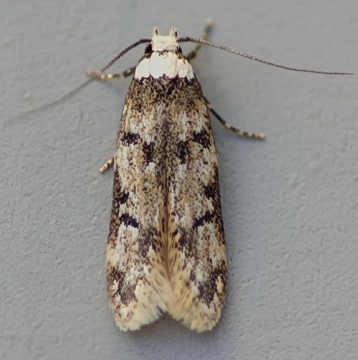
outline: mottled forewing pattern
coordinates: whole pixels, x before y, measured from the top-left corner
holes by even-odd
[[[199,82],[195,78],[188,81],[184,79],[178,80],[170,96],[170,141],[168,145],[167,173],[168,189],[168,250],[169,276],[174,294],[174,302],[170,304],[169,312],[176,320],[182,320],[184,324],[193,330],[202,331],[210,330],[219,320],[226,296],[227,266],[225,242],[220,200],[218,170],[218,159],[207,107]]]
[[[117,325],[123,330],[135,330],[146,324],[153,322],[166,311],[171,299],[171,292],[165,263],[166,251],[166,216],[167,208],[166,204],[165,155],[165,126],[161,121],[163,108],[151,106],[151,88],[133,79],[127,95],[118,136],[117,148],[114,161],[114,181],[112,211],[107,250],[107,280],[110,303]]]
[[[219,191],[217,155],[207,108],[200,85],[195,77],[168,77],[164,75],[159,77],[150,76],[132,80],[123,111],[114,164],[115,173],[111,222],[107,252],[107,276],[110,304],[117,324],[123,330],[134,330],[154,321],[166,312],[192,329],[200,332],[211,329],[219,320],[226,296],[227,264]],[[185,70],[186,63],[180,62]]]

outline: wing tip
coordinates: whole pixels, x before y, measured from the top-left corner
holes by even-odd
[[[215,306],[210,307],[205,305],[199,302],[197,305],[190,308],[185,308],[177,306],[176,307],[172,307],[167,311],[174,319],[181,322],[192,331],[196,331],[200,333],[212,330],[216,325],[220,319],[222,310],[221,307]]]

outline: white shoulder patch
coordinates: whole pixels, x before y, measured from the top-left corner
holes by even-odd
[[[172,78],[177,77],[190,79],[194,78],[194,75],[192,67],[188,60],[181,58],[174,52],[170,51],[161,53],[153,51],[153,52],[149,58],[143,58],[136,68],[134,78],[136,79],[147,78],[151,76],[156,79],[165,76]]]
[[[159,35],[159,30],[156,28],[153,29],[153,36],[151,44],[152,46],[152,53],[150,57],[142,59],[136,68],[134,78],[137,79],[152,77],[157,79],[164,76],[171,78],[177,77],[190,79],[194,78],[194,75],[192,67],[188,60],[178,56],[176,52],[178,50],[179,46],[176,39],[177,37],[177,32],[175,28],[172,28],[167,36]]]

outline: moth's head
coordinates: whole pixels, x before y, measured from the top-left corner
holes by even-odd
[[[167,36],[159,35],[159,29],[155,27],[153,29],[153,35],[151,43],[152,44],[147,47],[149,51],[146,48],[146,52],[158,51],[158,52],[165,51],[181,51],[177,41],[177,30],[174,28],[172,28]]]

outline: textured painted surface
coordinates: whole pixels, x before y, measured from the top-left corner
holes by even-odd
[[[61,105],[28,119],[10,121],[13,116],[57,98],[82,82],[85,70],[97,70],[123,48],[139,38],[151,36],[152,27],[157,24],[164,33],[174,26],[180,35],[200,36],[207,15],[216,17],[213,40],[283,64],[330,70],[357,70],[357,1],[350,0],[340,3],[336,1],[224,1],[218,2],[166,1],[108,2],[60,1],[55,4],[38,0],[20,1],[5,0],[0,3],[0,80],[1,84],[0,177],[0,319],[0,359],[202,359],[356,359],[358,351],[358,280],[357,273],[358,235],[357,208],[358,204],[357,79],[346,77],[335,78],[289,72],[250,62],[214,49],[205,48],[192,64],[205,93],[221,116],[242,128],[267,134],[267,140],[261,143],[239,140],[214,123],[214,127],[219,154],[221,188],[229,261],[229,296],[219,325],[210,333],[199,335],[168,318],[136,333],[122,334],[117,328],[108,309],[105,276],[105,251],[111,204],[112,174],[99,175],[98,168],[113,154],[121,110],[129,80],[122,80],[112,85],[96,83]],[[138,49],[125,56],[114,69],[121,70],[137,62],[144,49]]]

